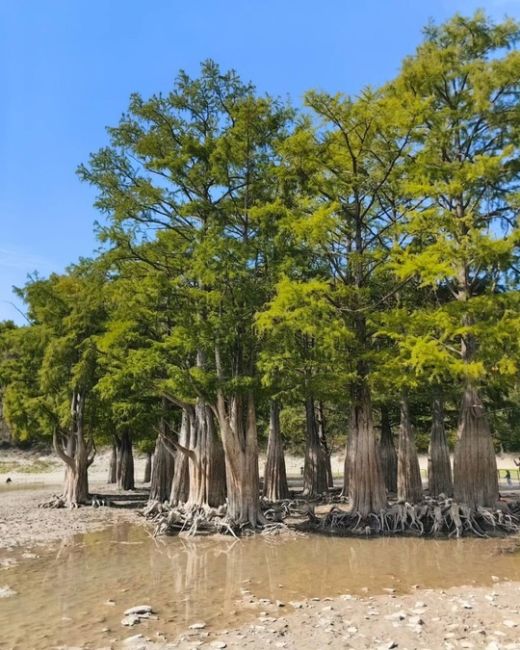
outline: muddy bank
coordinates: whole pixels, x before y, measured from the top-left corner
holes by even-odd
[[[100,529],[123,522],[135,522],[141,520],[136,511],[105,508],[82,507],[75,509],[54,509],[38,508],[39,504],[49,499],[53,492],[49,487],[19,489],[17,485],[0,490],[0,548],[28,547],[45,545],[55,541],[70,538],[75,535]],[[59,485],[55,491],[59,494]]]

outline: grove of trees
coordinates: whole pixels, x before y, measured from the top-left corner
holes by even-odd
[[[384,514],[398,510],[412,527],[420,503],[438,524],[438,508],[445,507],[444,524],[460,532],[462,516],[473,528],[479,516],[494,524],[501,520],[493,432],[509,440],[519,406],[519,362],[520,54],[516,48],[520,25],[510,19],[496,24],[480,12],[469,18],[458,15],[443,25],[426,27],[422,44],[403,62],[398,76],[379,88],[364,88],[357,97],[310,91],[298,110],[278,98],[258,94],[253,86],[207,60],[196,79],[181,71],[172,89],[146,99],[135,93],[119,123],[108,129],[109,143],[78,168],[79,178],[97,190],[99,255],[72,265],[66,273],[32,278],[18,292],[27,306],[27,325],[0,324],[0,387],[4,416],[17,437],[48,437],[67,469],[62,503],[74,506],[88,501],[88,469],[100,444],[114,449],[108,480],[127,490],[134,487],[132,447],[137,445],[151,457],[151,502],[201,512],[219,512],[233,528],[264,526],[263,503],[289,498],[284,455],[284,426],[300,432],[304,452],[303,495],[312,499],[331,488],[330,437],[345,447],[344,491],[352,507],[342,520],[347,529],[385,531]],[[415,435],[417,425],[429,435],[429,501],[424,502]],[[452,473],[447,434],[458,421]],[[259,444],[268,451],[263,483],[259,475]]]

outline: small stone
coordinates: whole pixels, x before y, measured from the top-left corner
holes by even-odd
[[[136,615],[126,615],[121,621],[121,625],[126,626],[133,626],[139,623],[140,623],[140,617]]]
[[[499,646],[495,641],[491,641],[486,647],[486,650],[499,650]]]
[[[115,601],[111,599],[108,599],[104,604],[108,606],[115,606]]]
[[[227,647],[227,644],[224,642],[218,640],[211,643],[211,647],[219,649],[223,649]]]
[[[200,630],[205,628],[206,627],[206,623],[204,622],[198,622],[191,624],[189,627],[189,629],[196,630]]]
[[[427,606],[428,605],[424,602],[422,601],[418,601],[415,603],[415,607],[418,608],[426,608]]]
[[[508,620],[504,620],[503,623],[503,625],[509,628],[513,628],[518,626],[518,623],[514,622],[516,621]]]
[[[413,616],[408,619],[410,625],[417,625],[421,626],[424,625],[424,621],[418,616]]]
[[[276,601],[276,606],[280,608],[285,607],[285,603],[279,600]]]
[[[497,582],[501,579],[498,576],[492,575],[491,578],[493,582]]]
[[[124,612],[125,616],[132,615],[138,615],[136,616],[142,615],[153,614],[153,608],[148,605],[138,605],[140,606],[135,606],[128,609]]]
[[[127,637],[123,642],[124,645],[131,645],[144,640],[144,636],[142,634],[138,634],[130,637]]]
[[[296,609],[300,609],[303,608],[303,603],[294,601],[290,601],[290,603],[289,603],[292,607]]]
[[[357,633],[358,630],[357,627],[353,626],[348,626],[346,630],[349,634],[353,634]]]

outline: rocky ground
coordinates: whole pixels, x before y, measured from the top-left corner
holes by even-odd
[[[388,650],[395,648],[402,650],[454,650],[460,648],[483,648],[487,650],[520,650],[520,583],[496,583],[492,588],[455,588],[448,590],[417,590],[408,595],[388,594],[366,598],[346,595],[330,599],[312,599],[294,603],[260,603],[261,610],[255,623],[216,633],[207,632],[202,621],[199,628],[189,630],[174,643],[147,640],[144,635],[129,636],[123,643],[123,647],[135,650],[209,648],[285,648],[289,650],[352,649]],[[294,611],[286,614],[287,605]]]

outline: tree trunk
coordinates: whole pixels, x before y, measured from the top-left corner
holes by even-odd
[[[211,410],[207,404],[200,399],[194,407],[184,404],[181,430],[178,440],[164,437],[164,443],[170,454],[175,457],[175,473],[170,496],[170,504],[177,505],[184,502],[189,506],[219,506],[225,503],[226,497],[226,476],[223,447],[215,433],[214,420]]]
[[[188,503],[194,505],[202,505],[219,506],[226,502],[226,467],[224,457],[224,450],[221,443],[216,434],[213,414],[207,404],[199,400],[195,407],[195,435],[190,445],[193,453],[189,460],[189,482],[190,486]]]
[[[289,498],[289,491],[287,482],[285,461],[280,424],[280,404],[273,399],[270,403],[270,422],[266,461],[264,475],[263,496],[268,500],[273,502]]]
[[[327,463],[326,453],[320,441],[313,397],[308,395],[305,402],[306,420],[306,447],[304,463],[303,492],[305,496],[313,497],[327,492],[328,488]]]
[[[326,434],[325,417],[323,403],[320,401],[317,408],[317,414],[318,436],[325,455],[325,466],[326,470],[328,487],[332,488],[334,487],[331,463],[331,455],[327,440]]]
[[[150,487],[149,500],[163,502],[168,500],[170,496],[174,471],[174,461],[173,457],[168,451],[162,441],[160,436],[157,437],[153,458]],[[162,434],[165,434],[166,428],[166,424],[163,418],[161,425]]]
[[[370,391],[365,379],[360,379],[355,387],[353,393],[351,423],[352,450],[350,456],[352,460],[349,475],[349,486],[352,503],[352,511],[366,517],[371,513],[378,513],[387,506],[385,487],[378,446],[372,420]]]
[[[95,448],[92,440],[87,444],[84,437],[83,422],[84,396],[78,392],[73,391],[71,407],[72,420],[69,433],[65,437],[65,448],[59,438],[57,428],[53,434],[53,445],[56,452],[65,464],[65,471],[63,497],[66,505],[70,507],[76,507],[81,504],[88,503],[89,492],[88,479],[88,469],[94,460]]]
[[[347,439],[345,447],[344,472],[343,481],[343,485],[342,496],[346,497],[350,496],[350,479],[352,471],[353,465],[354,439],[354,435],[351,429],[350,429],[347,435]],[[352,423],[352,417],[351,419],[351,425]]]
[[[66,451],[67,455],[72,459],[72,464],[66,464],[65,473],[63,495],[65,503],[68,507],[75,507],[81,504],[85,504],[89,502],[88,470],[89,463],[88,456],[84,441],[78,443],[78,436],[76,431],[68,436]]]
[[[152,453],[150,452],[146,452],[146,458],[143,483],[149,483],[151,479],[152,457]]]
[[[187,454],[180,451],[172,451],[174,458],[174,462],[173,479],[171,484],[170,501],[170,505],[175,506],[183,504],[188,500],[190,484],[189,481],[189,459]],[[179,434],[179,444],[188,449],[191,443],[191,438],[193,437],[195,424],[192,411],[194,409],[183,409],[182,415],[181,428]]]
[[[473,508],[481,506],[488,507],[494,507],[499,498],[496,459],[490,427],[483,404],[476,389],[468,384],[465,389],[462,401],[458,435],[454,456],[454,495],[456,500]]]
[[[117,483],[117,468],[118,446],[115,438],[112,443],[111,455],[110,455],[108,475],[107,482],[109,484],[113,484]]]
[[[223,395],[219,390],[217,409],[225,456],[227,495],[228,515],[235,525],[241,525],[248,524],[255,528],[265,522],[260,510],[259,493],[259,478],[257,436],[255,406],[253,394],[249,394],[246,401],[241,395],[233,395],[226,401]]]
[[[397,493],[397,453],[395,448],[388,407],[384,405],[381,408],[381,436],[379,445],[381,458],[382,469],[386,488],[389,493]]]
[[[432,401],[432,425],[428,456],[428,483],[429,491],[432,496],[437,496],[441,494],[448,496],[452,496],[453,492],[453,486],[449,450],[445,432],[444,421],[444,408],[442,395],[439,391]]]
[[[403,393],[400,402],[401,418],[399,432],[398,462],[397,495],[399,500],[411,503],[417,503],[421,501],[423,496],[422,485],[419,463],[415,442],[413,429],[410,420],[408,397]]]
[[[128,430],[124,430],[120,437],[118,470],[117,471],[118,485],[119,489],[127,490],[131,490],[135,489],[134,470],[134,463],[131,438]]]

